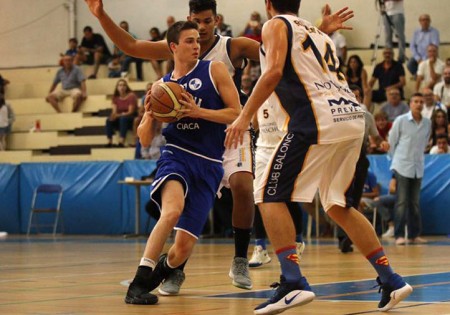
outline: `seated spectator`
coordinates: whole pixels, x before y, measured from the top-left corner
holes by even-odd
[[[388,117],[388,121],[392,122],[399,116],[406,113],[410,110],[408,105],[404,102],[402,101],[400,91],[398,88],[390,88],[387,92],[387,102],[381,107],[380,111],[381,111],[386,113]]]
[[[374,199],[380,195],[380,189],[379,185],[377,181],[377,178],[374,173],[369,170],[367,173],[366,179],[364,183],[363,190],[358,210],[363,213],[367,213],[369,211],[367,210],[373,211],[373,207]]]
[[[383,140],[387,140],[389,131],[390,130],[392,126],[392,122],[388,121],[388,116],[385,112],[381,111],[374,115],[376,126],[380,136]]]
[[[217,14],[217,23],[216,32],[218,35],[232,37],[232,29],[230,25],[224,23],[224,18],[222,14]]]
[[[7,86],[10,82],[10,81],[4,78],[0,75],[0,94],[5,95],[5,90],[6,84]]]
[[[121,66],[120,60],[120,56],[115,54],[114,54],[108,64],[108,77],[111,78],[120,78],[121,76],[122,64]]]
[[[136,147],[140,146],[139,138],[138,137],[137,133],[137,129],[144,115],[145,111],[145,99],[147,95],[147,93],[151,90],[152,86],[152,82],[148,82],[146,86],[146,93],[142,96],[137,108],[137,114],[133,121],[133,133],[135,136]],[[140,147],[139,150],[140,152]],[[140,157],[135,157],[138,158]]]
[[[445,64],[442,60],[438,58],[438,48],[432,44],[427,47],[427,56],[428,58],[420,63],[418,69],[417,73],[416,86],[416,92],[418,92],[421,88],[426,87],[433,89],[435,84],[441,81],[442,74],[445,66]]]
[[[405,79],[405,72],[402,64],[398,62],[393,59],[393,50],[390,48],[386,48],[383,52],[384,61],[376,65],[373,71],[372,76],[368,84],[370,89],[373,89],[374,84],[378,79],[378,90],[372,90],[372,101],[378,103],[386,101],[386,91],[391,88],[397,88],[400,92],[400,98],[403,99],[403,88],[406,82]]]
[[[58,113],[60,112],[59,103],[61,101],[66,97],[71,96],[73,100],[73,107],[72,111],[77,112],[81,104],[87,97],[85,77],[80,67],[73,64],[73,56],[63,56],[63,66],[57,72],[50,88],[49,94],[46,99]],[[61,82],[62,87],[60,90],[56,90],[57,85]]]
[[[450,66],[446,66],[444,69],[443,74],[443,81],[439,83],[438,83],[434,86],[433,93],[436,100],[442,104],[447,108],[447,114],[449,119],[450,117]]]
[[[127,80],[121,79],[117,81],[112,100],[112,113],[106,120],[106,133],[108,141],[106,147],[112,147],[112,139],[115,130],[119,130],[120,139],[118,145],[120,147],[125,147],[125,140],[127,131],[132,129],[134,117],[135,117],[137,105],[137,98],[135,94],[128,85]]]
[[[152,67],[156,74],[157,78],[157,80],[161,78],[163,76],[162,65],[163,61],[161,60],[157,60],[151,59],[150,61],[152,65]],[[163,39],[158,28],[156,27],[152,27],[149,32],[150,36],[149,42],[150,41],[156,42]]]
[[[430,88],[426,87],[422,89],[422,94],[424,98],[424,105],[422,111],[422,116],[427,117],[425,118],[431,119],[433,114],[435,110],[440,109],[446,112],[447,112],[447,109],[442,103],[435,101],[434,97],[433,92]]]
[[[251,15],[250,19],[247,23],[243,31],[240,36],[242,36],[250,38],[259,42],[261,42],[261,36],[262,26],[261,15],[256,11],[254,11]]]
[[[389,183],[388,191],[388,195],[382,195],[374,198],[373,207],[377,209],[378,215],[379,213],[383,222],[387,223],[388,228],[384,234],[382,234],[382,238],[390,238],[394,237],[395,227],[394,221],[395,213],[394,215],[395,208],[395,204],[397,199],[396,192],[396,179],[394,175],[393,175]]]
[[[417,73],[418,67],[421,62],[427,58],[427,47],[431,44],[435,45],[438,48],[440,44],[439,31],[431,26],[431,19],[428,14],[424,14],[419,17],[420,28],[416,29],[410,42],[410,46],[412,57],[408,62],[407,67],[411,74],[415,76]]]
[[[122,77],[126,77],[128,75],[129,67],[131,63],[135,63],[136,67],[136,79],[139,81],[143,81],[143,75],[142,68],[143,60],[138,58],[127,55],[125,55],[115,44],[114,47],[114,55],[118,55],[120,58]],[[122,29],[129,33],[133,38],[137,38],[137,36],[130,32],[129,29],[129,25],[127,21],[121,21],[119,25]]]
[[[365,93],[367,92],[368,84],[368,78],[366,70],[364,69],[364,65],[361,59],[358,55],[353,55],[349,57],[347,64],[345,75],[346,75],[346,79],[349,85],[355,85],[359,87]]]
[[[70,38],[68,42],[68,45],[69,47],[64,54],[60,54],[61,58],[59,64],[61,67],[63,64],[62,58],[66,55],[72,56],[74,59],[74,61],[73,61],[75,65],[79,65],[81,64],[80,57],[80,52],[78,46],[78,40],[75,38]]]
[[[437,137],[440,135],[445,135],[448,139],[448,125],[447,114],[443,111],[444,110],[439,109],[435,110],[431,119],[432,126],[430,127],[432,128],[431,133],[430,144],[428,149],[437,144]]]
[[[436,137],[436,145],[433,146],[430,151],[430,154],[450,154],[450,151],[448,145],[448,138],[445,134],[441,134]]]
[[[93,33],[92,27],[86,26],[83,30],[84,36],[81,43],[80,48],[80,61],[85,64],[94,65],[93,73],[87,78],[92,79],[96,79],[98,71],[100,64],[107,64],[107,63],[111,57],[111,54],[102,35],[101,34]]]
[[[6,139],[8,131],[8,127],[10,123],[9,120],[9,109],[7,105],[3,96],[4,95],[0,95],[0,151],[2,151],[6,150]]]

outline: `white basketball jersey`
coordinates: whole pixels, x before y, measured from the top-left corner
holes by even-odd
[[[288,15],[280,15],[273,18],[283,20],[288,30],[288,50],[282,78],[276,88],[268,100],[273,106],[278,127],[281,131],[288,131],[300,134],[305,142],[322,144],[338,142],[362,137],[364,130],[364,112],[349,88],[344,76],[339,70],[339,62],[335,53],[336,49],[330,38],[308,22],[296,16]],[[266,67],[264,44],[262,44],[260,52],[262,72]]]
[[[257,148],[275,148],[285,133],[278,129],[274,114],[273,105],[267,101],[258,109],[257,116],[259,135],[256,144]]]
[[[224,36],[216,35],[216,40],[212,47],[202,55],[199,59],[204,60],[222,61],[226,66],[232,78],[234,77],[235,69],[229,56],[229,51],[231,42],[231,38]]]

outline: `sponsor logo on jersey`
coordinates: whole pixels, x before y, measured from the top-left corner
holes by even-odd
[[[191,90],[195,91],[201,88],[202,84],[202,82],[201,80],[197,78],[194,78],[189,81],[188,85]]]
[[[190,122],[192,123],[180,123],[182,122],[178,123],[177,122],[176,126],[178,130],[193,130],[200,129],[200,127],[198,123]]]

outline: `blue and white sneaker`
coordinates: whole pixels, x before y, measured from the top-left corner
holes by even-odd
[[[382,283],[378,276],[376,280],[380,287],[379,291],[382,294],[381,299],[378,305],[378,310],[383,312],[387,311],[391,309],[400,302],[409,296],[413,292],[413,288],[407,283],[403,279],[400,275],[396,274],[392,274],[389,279],[387,283]]]
[[[315,295],[312,291],[305,277],[302,277],[299,281],[294,283],[290,282],[286,282],[285,276],[280,276],[280,283],[275,283],[270,286],[274,288],[277,288],[272,297],[267,301],[257,306],[254,310],[254,314],[278,314],[290,308],[304,305],[314,301]]]

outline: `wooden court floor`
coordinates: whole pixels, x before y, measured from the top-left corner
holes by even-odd
[[[77,236],[34,236],[28,239],[23,236],[9,236],[0,242],[0,314],[65,314],[165,314],[169,315],[186,314],[251,314],[254,307],[271,295],[269,285],[279,278],[279,267],[276,258],[272,253],[272,262],[262,267],[250,270],[254,285],[253,290],[242,290],[232,286],[228,274],[234,247],[230,239],[204,239],[200,241],[186,268],[187,277],[179,297],[160,297],[159,305],[141,306],[128,305],[123,302],[127,281],[133,277],[145,244],[145,238],[125,239],[121,237]],[[379,313],[376,309],[379,297],[375,282],[375,274],[371,267],[357,251],[344,255],[338,251],[336,242],[331,239],[314,239],[308,242],[301,262],[302,270],[317,295],[316,300],[307,305],[289,310],[282,314],[374,314]],[[390,314],[450,314],[450,239],[446,237],[429,237],[430,243],[425,245],[395,246],[392,241],[384,241],[384,245],[395,271],[402,274],[414,288],[413,294]]]

